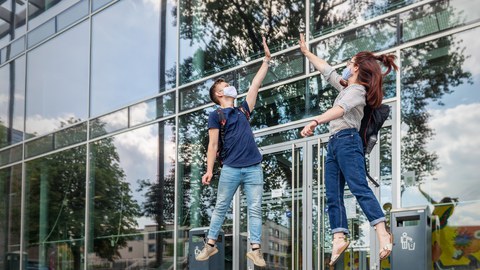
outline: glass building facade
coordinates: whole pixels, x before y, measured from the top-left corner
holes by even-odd
[[[194,269],[189,247],[189,230],[208,226],[216,198],[217,180],[209,186],[201,186],[201,178],[206,168],[207,127],[208,113],[217,107],[209,100],[208,89],[216,78],[223,77],[240,90],[238,103],[243,100],[252,79],[262,62],[261,35],[265,35],[273,55],[271,66],[259,93],[251,124],[263,157],[264,183],[262,251],[270,269],[327,269],[331,251],[331,237],[326,210],[323,175],[328,138],[328,126],[317,127],[314,137],[302,138],[298,133],[312,117],[322,113],[332,105],[337,93],[302,56],[298,44],[299,33],[304,31],[310,49],[340,71],[356,52],[364,50],[396,54],[399,71],[388,75],[384,81],[385,103],[392,107],[391,114],[381,131],[379,142],[368,158],[370,173],[380,184],[374,191],[387,215],[391,209],[428,205],[435,222],[432,231],[432,259],[435,269],[480,269],[480,204],[478,168],[480,157],[480,40],[480,1],[464,0],[271,0],[267,1],[187,0],[2,0],[0,4],[0,269]],[[391,269],[389,260],[379,263],[375,234],[348,188],[345,197],[352,243],[338,266],[343,269]],[[241,190],[235,197],[224,224],[225,269],[254,269],[244,256],[248,245],[246,202]]]

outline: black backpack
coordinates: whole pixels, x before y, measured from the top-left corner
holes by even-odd
[[[226,152],[223,146],[225,142],[225,136],[226,118],[224,112],[223,113],[222,108],[219,108],[215,111],[217,112],[219,116],[220,130],[219,134],[218,147],[216,156],[218,161],[221,167],[223,165],[223,161],[226,156]],[[250,119],[250,112],[246,110],[243,106],[240,106],[235,108],[239,109],[243,114],[244,114],[248,122]]]
[[[364,108],[364,115],[361,122],[361,126],[359,132],[361,138],[363,143],[364,155],[370,154],[378,139],[378,133],[381,128],[388,117],[390,112],[390,106],[382,104],[377,108],[372,108],[368,103]],[[369,174],[366,169],[366,175],[374,185],[378,187],[379,185]],[[367,169],[366,162],[365,158],[365,168]]]

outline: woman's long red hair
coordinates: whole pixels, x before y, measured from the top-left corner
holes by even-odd
[[[397,72],[398,68],[394,61],[396,57],[395,55],[391,55],[383,54],[377,56],[370,52],[366,51],[363,51],[356,54],[354,58],[354,65],[358,66],[358,74],[357,81],[366,87],[367,95],[366,99],[368,104],[374,108],[376,108],[381,105],[383,98],[383,91],[382,87],[383,83],[383,76],[387,75],[393,68]],[[380,66],[378,62],[380,62],[388,69],[383,74]]]

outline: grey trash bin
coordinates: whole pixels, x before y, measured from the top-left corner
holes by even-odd
[[[189,270],[225,270],[225,243],[224,234],[223,230],[220,230],[217,240],[216,245],[217,245],[218,253],[209,258],[209,260],[205,261],[196,261],[195,257],[202,249],[204,245],[204,240],[207,237],[209,228],[207,227],[203,227],[199,228],[195,228],[190,230],[189,235],[189,254],[188,258],[189,262]]]
[[[394,209],[391,212],[391,229],[394,239],[394,243],[391,258],[391,270],[397,270],[413,269],[418,270],[432,270],[432,264],[431,239],[432,232],[431,227],[431,218],[428,206],[421,206],[421,207]]]

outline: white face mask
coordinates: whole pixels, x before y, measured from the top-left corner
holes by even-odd
[[[237,97],[237,91],[235,87],[233,86],[228,86],[223,89],[224,95],[227,96],[235,98]]]

